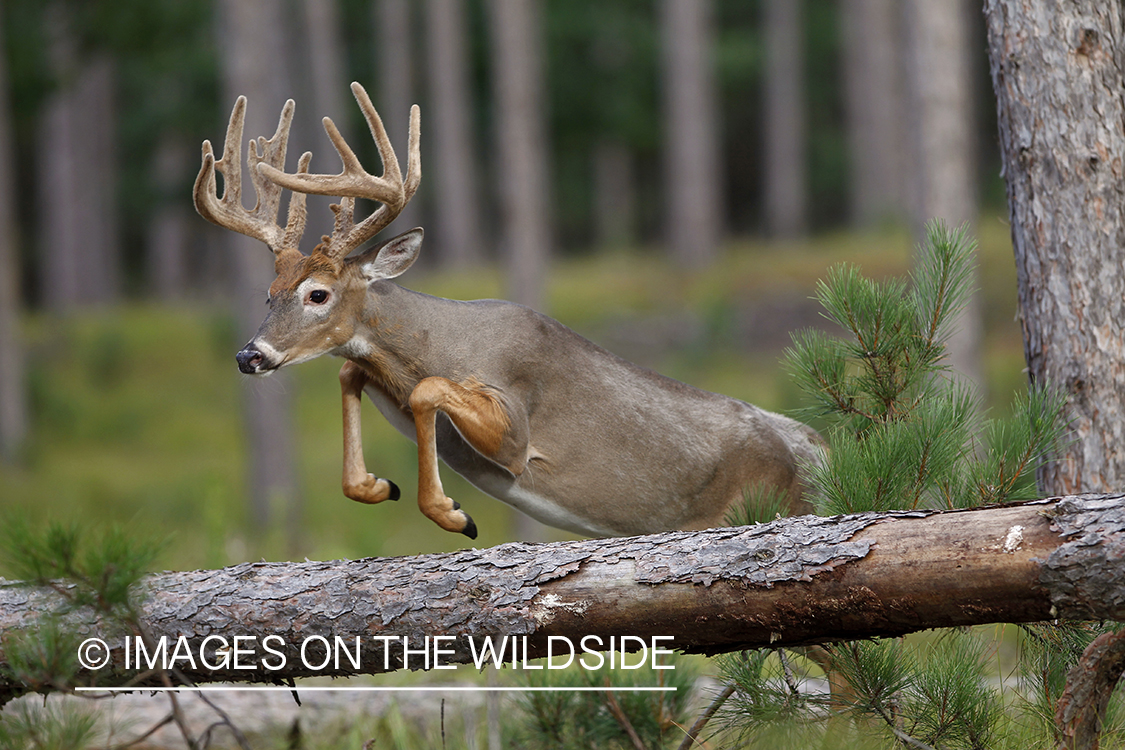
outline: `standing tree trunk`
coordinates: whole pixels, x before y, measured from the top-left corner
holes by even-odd
[[[171,301],[183,298],[188,288],[189,245],[193,218],[182,194],[184,179],[193,161],[194,149],[190,150],[179,134],[168,128],[160,136],[152,162],[152,180],[161,201],[150,219],[146,236],[147,290],[153,298],[163,301]]]
[[[712,0],[661,0],[659,7],[663,49],[664,127],[664,183],[667,225],[665,231],[672,258],[685,267],[700,267],[714,259],[722,233],[722,180],[718,152],[718,122],[714,74],[711,57],[712,30],[711,26]]]
[[[39,152],[39,234],[43,267],[41,272],[42,300],[50,310],[61,312],[85,305],[111,302],[118,297],[120,279],[115,194],[114,63],[104,54],[90,53],[87,58],[79,48],[69,9],[57,2],[45,12],[51,73],[58,86],[45,105]]]
[[[248,97],[242,158],[246,159],[245,142],[252,137],[273,135],[288,90],[283,29],[279,6],[269,0],[222,0],[218,14],[224,78],[223,99],[231,105],[240,94]],[[297,551],[300,508],[295,472],[296,458],[292,437],[291,401],[294,385],[288,373],[280,372],[268,380],[256,378],[243,379],[245,390],[244,404],[249,466],[248,485],[251,524],[263,530],[277,526],[277,510],[286,516],[290,552]],[[267,248],[259,241],[230,231],[226,236],[230,251],[234,254],[236,312],[239,330],[248,340],[264,318],[264,296],[273,278],[273,261]],[[246,183],[245,193],[254,193]],[[246,194],[243,201],[255,200]]]
[[[905,183],[902,80],[900,75],[899,12],[897,0],[844,0],[840,7],[842,26],[843,60],[849,163],[849,211],[851,224],[856,227],[870,227],[886,219],[903,218],[907,204],[903,197]]]
[[[599,138],[595,145],[593,155],[594,162],[593,181],[595,236],[597,244],[602,248],[613,249],[632,246],[637,242],[634,156],[629,146],[620,140],[612,137]]]
[[[24,346],[20,329],[20,267],[18,255],[17,226],[14,207],[16,202],[12,140],[11,113],[9,100],[6,50],[3,44],[4,21],[0,14],[0,462],[15,462],[26,436],[28,425],[23,356]]]
[[[1064,447],[1057,461],[1040,467],[1039,484],[1045,494],[1096,491],[1125,484],[1125,320],[1125,116],[1125,9],[1120,2],[1081,0],[1065,4],[1029,4],[1012,0],[985,1],[991,72],[998,105],[1000,143],[1010,212],[1026,358],[1032,383],[1063,388],[1069,397],[1067,415],[1076,439]]]
[[[379,0],[373,5],[376,43],[376,79],[379,85],[378,92],[379,111],[393,145],[399,154],[405,153],[410,109],[415,100],[412,8],[414,4],[411,0]],[[420,225],[423,201],[415,200],[408,203],[399,215],[384,231],[384,236],[389,237]],[[426,186],[419,187],[425,194]]]
[[[544,41],[541,25],[541,0],[488,0],[491,39],[497,158],[496,180],[500,191],[500,222],[503,251],[509,275],[509,295],[513,301],[542,309],[551,242],[548,177],[548,165],[542,52]]]
[[[350,143],[350,116],[354,110],[348,87],[349,81],[344,72],[344,45],[341,36],[339,13],[339,0],[301,0],[299,14],[294,18],[287,17],[284,29],[293,41],[290,49],[298,52],[294,57],[307,63],[291,68],[296,101],[304,103],[296,109],[290,144],[291,153],[296,155],[308,150],[314,154],[313,171],[335,172],[339,161],[322,127],[322,119],[329,116]],[[308,216],[305,236],[318,238],[332,231],[334,215],[329,207],[337,198],[311,195],[306,197]]]
[[[766,0],[764,26],[766,38],[765,131],[765,204],[767,231],[776,237],[795,237],[803,234],[806,227],[806,181],[803,48],[802,3],[798,0]]]
[[[926,222],[937,218],[954,227],[974,221],[977,203],[974,170],[968,6],[964,0],[907,0],[903,6],[904,13],[907,89],[910,116],[907,121],[910,159],[911,222],[916,243],[924,243]],[[978,293],[974,292],[967,301],[965,309],[954,325],[948,345],[949,363],[955,372],[981,391],[984,384],[980,365],[981,305]]]
[[[470,98],[472,91],[469,81],[468,34],[464,0],[426,0],[426,37],[431,116],[429,120],[434,136],[429,170],[435,185],[435,206],[432,214],[436,224],[435,241],[431,245],[444,263],[456,268],[463,268],[481,261],[481,239],[478,192],[481,188],[474,163],[473,115]]]

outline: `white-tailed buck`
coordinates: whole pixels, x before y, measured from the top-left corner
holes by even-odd
[[[344,427],[343,494],[354,500],[370,504],[400,497],[396,485],[367,472],[362,452],[360,424],[361,395],[365,392],[391,424],[418,445],[418,502],[423,513],[446,530],[477,536],[471,517],[443,492],[437,458],[485,492],[550,525],[590,535],[626,535],[721,525],[728,507],[759,487],[779,491],[794,511],[804,508],[799,465],[820,455],[820,436],[800,423],[731,398],[699,390],[617,358],[554,320],[525,307],[500,300],[454,301],[412,292],[389,281],[406,271],[418,256],[424,232],[417,228],[350,256],[398,215],[417,189],[420,178],[418,107],[411,110],[407,174],[404,179],[382,123],[363,87],[351,85],[377,146],[385,172],[380,178],[367,173],[328,117],[323,124],[344,164],[339,175],[308,174],[311,154],[301,155],[295,175],[283,171],[294,102],[286,102],[275,136],[250,141],[248,164],[258,203],[252,211],[242,207],[240,153],[246,98],[239,97],[231,116],[222,158],[216,161],[209,141],[203,144],[203,163],[193,191],[196,208],[208,221],[262,240],[274,253],[277,278],[269,288],[269,312],[254,338],[236,355],[241,372],[260,375],[328,353],[347,359],[340,372]],[[305,194],[336,196],[334,228],[307,257],[297,249],[305,225]],[[357,197],[380,202],[378,210],[356,224],[354,212]],[[282,189],[292,190],[286,227],[276,224]],[[224,175],[223,196],[217,197],[216,170]]]

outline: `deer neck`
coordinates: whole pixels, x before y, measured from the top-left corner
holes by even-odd
[[[381,280],[370,283],[363,305],[357,312],[357,323],[354,335],[341,352],[343,356],[359,365],[376,385],[395,402],[405,406],[415,385],[434,371],[430,341],[433,301],[439,299],[408,290],[389,281]]]

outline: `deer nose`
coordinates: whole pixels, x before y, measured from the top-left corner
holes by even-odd
[[[263,357],[262,353],[252,346],[248,345],[236,354],[236,359],[240,372],[247,374],[252,374],[257,372],[259,367],[263,361]]]

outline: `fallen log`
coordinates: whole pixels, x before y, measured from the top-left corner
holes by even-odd
[[[714,653],[765,646],[787,646],[899,635],[930,628],[1055,619],[1125,619],[1125,495],[1088,495],[961,511],[921,511],[787,518],[756,526],[543,544],[511,543],[492,548],[408,557],[296,563],[246,563],[218,570],[158,573],[143,580],[139,609],[145,639],[115,631],[78,611],[68,616],[69,627],[104,642],[106,663],[82,673],[93,685],[125,684],[154,665],[175,667],[177,680],[243,682],[380,673],[402,668],[454,668],[458,664],[505,663],[518,668],[537,668],[526,660],[571,652],[589,668],[597,653],[612,649]],[[0,637],[29,626],[59,600],[58,592],[0,580]],[[0,693],[20,688],[0,675]],[[96,647],[86,657],[100,661]],[[6,662],[0,638],[0,666]]]

